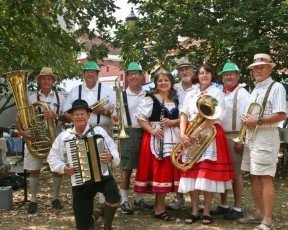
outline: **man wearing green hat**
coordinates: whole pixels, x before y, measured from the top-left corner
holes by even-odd
[[[243,212],[241,208],[241,200],[242,196],[243,186],[241,175],[241,168],[240,170],[243,154],[243,150],[244,144],[240,143],[236,143],[232,140],[236,138],[241,126],[241,117],[245,114],[245,110],[248,103],[249,94],[246,89],[239,85],[240,71],[236,64],[230,61],[228,61],[223,67],[222,71],[218,74],[222,76],[223,86],[223,91],[225,95],[225,118],[220,122],[225,132],[227,140],[230,153],[233,160],[233,163],[235,175],[232,186],[233,186],[234,200],[234,207],[230,209],[227,202],[228,193],[227,189],[225,193],[221,194],[221,204],[214,209],[210,214],[219,215],[224,215],[224,218],[230,220],[236,220],[243,217]]]
[[[130,185],[130,180],[133,169],[137,169],[138,165],[138,159],[139,155],[142,136],[142,127],[138,124],[137,119],[134,115],[136,114],[138,105],[139,105],[141,100],[145,97],[145,92],[141,86],[143,82],[144,78],[143,71],[140,65],[136,62],[131,62],[128,67],[125,71],[128,83],[128,86],[126,90],[122,92],[122,96],[124,104],[123,118],[125,130],[129,137],[128,139],[120,139],[121,168],[122,182],[120,185],[121,205],[121,209],[122,213],[130,215],[134,213],[132,206],[128,198],[128,193]],[[142,194],[136,194],[134,204],[134,206],[141,208],[153,208],[144,201]],[[115,118],[119,121],[118,117],[114,111]]]
[[[115,102],[115,94],[112,88],[107,85],[103,84],[98,81],[98,77],[100,69],[96,62],[90,61],[84,65],[83,72],[84,83],[71,89],[71,90],[67,97],[66,102],[64,105],[64,112],[70,109],[74,100],[78,99],[82,99],[88,102],[89,107],[94,104],[101,99],[105,99],[109,102],[105,105],[102,105],[94,108],[89,120],[89,124],[94,126],[99,125],[103,127],[106,132],[110,133],[110,118]],[[64,114],[70,119],[69,113]]]

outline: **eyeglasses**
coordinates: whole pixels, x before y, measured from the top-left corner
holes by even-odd
[[[231,73],[226,73],[222,76],[225,77],[233,77],[237,76],[237,74],[233,72]]]

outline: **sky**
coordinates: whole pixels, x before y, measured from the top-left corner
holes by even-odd
[[[117,6],[121,8],[119,9],[115,12],[116,18],[120,20],[125,21],[125,18],[129,15],[131,11],[131,7],[133,7],[133,5],[127,3],[127,0],[116,0],[115,3],[116,7]],[[60,88],[61,87],[65,88],[65,91],[68,92],[75,86],[81,84],[82,81],[80,80],[64,80],[63,83],[60,84]]]

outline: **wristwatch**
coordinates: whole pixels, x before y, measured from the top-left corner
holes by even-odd
[[[257,125],[260,126],[263,124],[263,119],[261,118],[259,118],[257,122]]]

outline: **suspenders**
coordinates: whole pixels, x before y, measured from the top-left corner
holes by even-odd
[[[101,91],[101,84],[99,81],[98,88],[97,101],[101,100],[100,99]],[[82,85],[79,85],[78,95],[78,99],[81,99],[82,89]],[[100,121],[100,114],[97,114],[97,125],[99,125]]]
[[[128,105],[127,94],[125,90],[123,92],[122,90],[122,95],[125,111],[127,120],[127,124],[128,126],[132,126],[131,118],[130,115]]]
[[[57,104],[57,108],[55,113],[58,115],[59,115],[60,105],[60,100],[59,95],[55,90],[54,92],[56,96]],[[37,101],[40,101],[40,95],[38,91],[37,94]],[[58,123],[58,120],[55,121],[56,127]],[[39,113],[41,113],[40,108],[37,109],[39,109]]]

